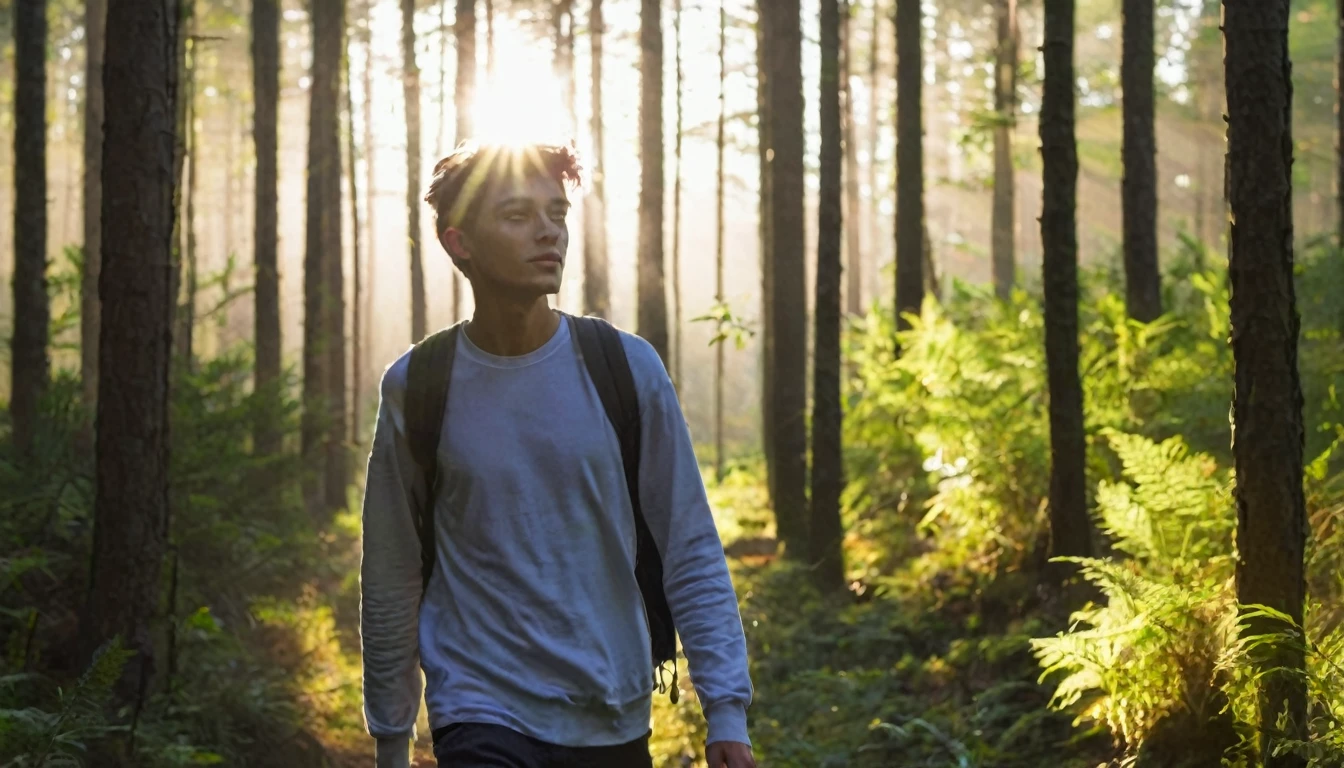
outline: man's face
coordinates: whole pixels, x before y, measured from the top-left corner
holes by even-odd
[[[466,275],[479,287],[529,297],[559,293],[568,243],[567,214],[570,206],[561,183],[545,174],[509,174],[487,189],[472,223],[463,229],[448,228],[442,236],[443,246],[463,264]]]

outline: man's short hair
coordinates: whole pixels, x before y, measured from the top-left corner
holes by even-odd
[[[545,174],[564,186],[578,187],[581,182],[582,167],[574,145],[542,144],[509,145],[501,144],[482,144],[466,140],[436,164],[428,192],[424,199],[435,211],[435,234],[439,236],[449,227],[459,227],[475,218],[482,201],[494,184],[511,174]]]

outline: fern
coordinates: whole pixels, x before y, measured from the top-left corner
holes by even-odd
[[[53,768],[82,765],[77,758],[85,749],[84,740],[113,729],[105,723],[103,712],[115,685],[133,652],[124,650],[119,635],[101,646],[94,655],[89,666],[69,691],[60,691],[60,709],[51,713],[32,706],[20,710],[0,709],[0,732],[10,736],[9,742],[18,745],[19,751],[4,765],[13,767]]]

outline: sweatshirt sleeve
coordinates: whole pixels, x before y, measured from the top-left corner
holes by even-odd
[[[403,407],[408,357],[404,356],[385,371],[381,385],[380,402],[369,461],[362,515],[363,528],[360,585],[360,629],[362,642],[364,713],[369,734],[377,740],[377,767],[384,768],[407,767],[422,695],[422,680],[419,664],[419,606],[422,593],[420,543],[410,499],[422,496],[423,481],[407,444]]]
[[[657,353],[641,338],[626,336],[626,346],[640,401],[641,443],[639,491],[642,510],[663,559],[665,592],[689,663],[691,677],[708,723],[708,742],[725,741],[748,743],[747,710],[753,695],[743,626],[736,596],[687,425],[675,390]]]

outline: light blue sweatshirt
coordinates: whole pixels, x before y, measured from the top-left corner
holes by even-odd
[[[421,604],[420,545],[409,500],[422,493],[423,481],[408,447],[404,408],[409,352],[392,364],[384,375],[364,501],[361,612],[366,723],[378,743],[380,766],[386,753],[405,756],[415,731],[423,668],[431,729],[457,722],[490,722],[554,744],[596,747],[633,741],[649,732],[653,683],[650,641],[642,598],[635,577],[636,531],[617,439],[565,321],[542,348],[519,357],[486,354],[460,332],[438,462],[443,482],[435,507],[437,564]],[[664,562],[664,587],[708,724],[708,740],[748,742],[746,710],[752,698],[744,635],[736,598],[679,401],[661,360],[645,340],[622,332],[639,399],[642,437],[639,491],[642,509]]]

